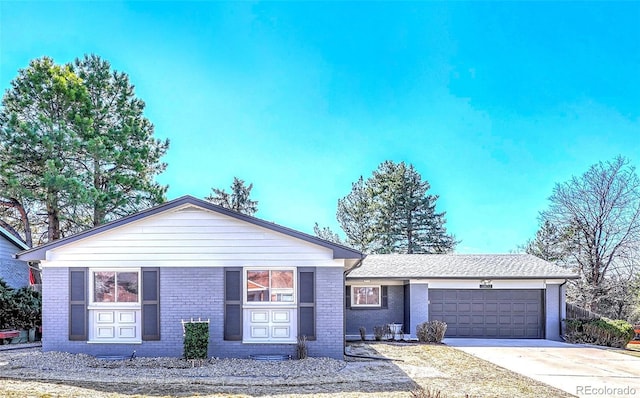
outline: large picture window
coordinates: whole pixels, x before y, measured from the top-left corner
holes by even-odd
[[[294,274],[293,270],[252,270],[250,269],[246,271],[246,302],[273,302],[292,303],[295,301],[294,294]]]
[[[132,271],[121,272],[109,271],[95,271],[93,274],[93,301],[96,303],[137,303],[139,300],[139,273]]]
[[[381,286],[351,286],[351,307],[381,307]]]

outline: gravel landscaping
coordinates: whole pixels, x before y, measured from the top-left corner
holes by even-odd
[[[377,356],[396,359],[396,361],[375,360],[348,357],[343,361],[326,358],[310,358],[298,361],[265,362],[246,359],[212,359],[195,368],[191,362],[176,358],[139,358],[121,361],[100,360],[87,355],[52,352],[42,352],[38,349],[0,352],[0,395],[11,397],[54,397],[195,396],[267,396],[290,397],[298,396],[393,397],[409,397],[421,388],[442,392],[443,396],[506,397],[570,397],[566,393],[503,369],[447,346],[391,343],[367,344],[350,344],[349,351],[355,355]]]

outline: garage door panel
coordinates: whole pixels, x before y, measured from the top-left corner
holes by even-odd
[[[490,312],[497,312],[498,308],[498,307],[497,303],[485,303],[484,307],[485,311]]]
[[[445,336],[450,337],[518,338],[543,338],[543,322],[544,318],[542,302],[542,290],[536,289],[525,290],[509,289],[429,289],[429,320],[442,320],[449,325]]]

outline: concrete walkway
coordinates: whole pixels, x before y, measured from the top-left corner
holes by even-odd
[[[547,340],[522,340],[458,339],[450,338],[443,341],[447,345],[454,347],[505,368],[550,385],[580,397],[640,397],[640,358],[607,349],[584,345],[576,345]]]

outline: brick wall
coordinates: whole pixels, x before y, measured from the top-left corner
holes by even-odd
[[[367,334],[373,334],[373,328],[391,323],[404,323],[404,287],[401,285],[390,285],[387,292],[388,304],[387,308],[355,308],[346,309],[346,334],[353,335],[358,335],[360,327],[365,326]],[[406,332],[406,327],[404,324],[403,328]]]
[[[252,344],[244,344],[238,341],[223,341],[223,268],[217,267],[186,268],[170,267],[160,269],[160,289],[161,341],[145,341],[141,344],[95,344],[68,340],[68,289],[69,285],[67,268],[45,268],[43,272],[43,351],[65,351],[75,353],[83,352],[92,355],[130,355],[135,349],[138,356],[183,356],[183,334],[180,320],[194,318],[210,319],[209,357],[245,357],[251,354],[294,354],[296,345]],[[343,349],[343,279],[342,269],[338,267],[316,269],[316,328],[317,340],[308,343],[309,356],[325,356],[342,359]]]

